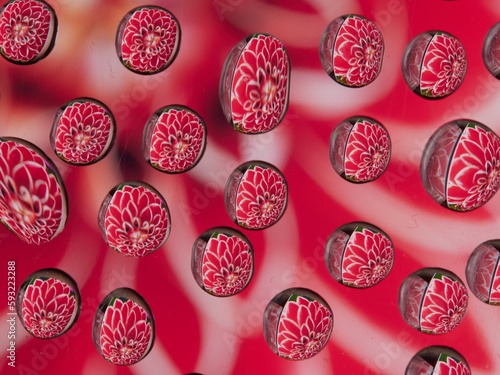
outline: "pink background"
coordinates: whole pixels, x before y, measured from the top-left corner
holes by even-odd
[[[211,0],[150,1],[171,11],[179,20],[183,34],[178,57],[166,71],[154,76],[136,75],[121,65],[115,53],[115,35],[119,22],[129,10],[144,3],[122,0],[48,0],[58,14],[59,26],[55,48],[47,58],[31,66],[18,66],[0,59],[0,135],[20,137],[40,146],[59,167],[69,195],[69,218],[65,230],[50,243],[39,246],[25,244],[2,226],[0,230],[2,274],[7,275],[7,260],[16,260],[17,288],[28,275],[41,268],[56,267],[70,274],[77,281],[83,300],[80,319],[66,335],[49,341],[32,338],[18,321],[16,335],[16,374],[184,374],[192,372],[207,374],[402,374],[415,352],[429,345],[448,345],[459,351],[467,360],[474,375],[498,374],[500,370],[499,310],[471,296],[465,320],[454,332],[434,337],[416,331],[403,320],[398,309],[398,289],[406,276],[423,267],[442,267],[454,272],[465,282],[465,266],[471,251],[482,242],[500,237],[499,196],[471,213],[456,213],[439,206],[423,189],[418,172],[423,148],[434,130],[456,117],[478,120],[500,134],[500,82],[490,75],[481,59],[484,35],[500,18],[500,1],[306,0],[291,1]],[[224,225],[236,227],[225,210],[223,193],[227,177],[238,164],[258,158],[276,165],[284,174],[290,189],[288,209],[277,225],[262,231],[244,231],[255,248],[256,267],[254,277],[247,289],[237,296],[222,299],[205,294],[195,282],[190,269],[191,249],[196,237],[208,228]],[[237,133],[224,119],[218,97],[218,83],[225,58],[235,44],[253,32],[271,33],[285,43],[292,66],[290,104],[284,121],[271,133],[251,136]],[[172,215],[172,232],[164,247],[142,259],[128,259],[107,247],[97,225],[98,210],[108,191],[120,181],[140,179],[156,187],[166,199]],[[290,287],[311,288],[327,300],[334,313],[334,331],[325,349],[312,359],[297,363],[279,358],[268,347],[263,337],[262,316],[266,304],[279,292]],[[91,338],[91,323],[99,301],[113,289],[124,286],[136,289],[149,303],[156,321],[156,342],[150,354],[137,365],[122,368],[108,363],[97,353]],[[317,56],[321,34],[331,20],[348,13],[363,15],[376,23],[384,36],[385,50],[381,73],[374,83],[360,89],[350,89],[333,82],[324,71]],[[383,229],[394,240],[395,264],[389,276],[375,287],[358,291],[341,285],[330,276],[323,261],[323,248],[328,237],[338,226],[353,221],[367,221]],[[108,104],[117,119],[117,140],[109,156],[94,165],[80,168],[62,163],[49,147],[49,132],[57,109],[68,100],[85,95]],[[141,151],[143,129],[150,114],[169,103],[190,106],[204,118],[209,132],[206,153],[197,167],[182,175],[165,175],[146,164]],[[436,101],[425,100],[408,90],[400,68],[404,48],[416,34],[430,30],[441,30],[453,34],[465,45],[469,67],[463,85],[450,97]],[[373,182],[356,186],[336,175],[328,159],[329,136],[336,125],[345,118],[356,115],[373,117],[385,126],[392,140],[392,158],[384,176]],[[0,310],[0,372],[7,373],[7,295],[2,291]]]

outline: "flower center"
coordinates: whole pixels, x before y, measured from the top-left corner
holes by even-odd
[[[453,77],[458,77],[461,70],[461,67],[462,65],[459,59],[456,58],[452,63],[452,73]]]
[[[187,143],[182,140],[178,140],[173,146],[172,148],[174,153],[176,156],[182,154],[186,153],[187,150],[189,146],[188,143]]]
[[[143,244],[148,239],[149,235],[148,233],[140,229],[137,229],[132,232],[131,232],[129,236],[130,240],[133,244]]]
[[[92,138],[91,135],[88,134],[82,131],[77,133],[74,138],[74,141],[77,148],[85,148],[88,144]]]
[[[368,62],[372,61],[375,57],[376,49],[371,45],[373,44],[368,44],[365,49],[364,52],[365,60]]]
[[[159,44],[161,40],[161,36],[156,33],[153,31],[149,31],[143,38],[143,42],[146,49],[152,49],[156,48]]]
[[[121,357],[127,357],[131,356],[135,349],[133,346],[133,342],[128,343],[130,344],[125,343],[121,343],[123,344],[118,350]]]
[[[307,342],[304,343],[304,349],[306,353],[310,353],[315,352],[320,341],[314,338],[310,338]]]
[[[487,184],[486,188],[487,190],[491,190],[495,189],[498,183],[498,181],[500,177],[500,170],[496,168],[492,168],[490,172],[489,172]]]
[[[264,215],[269,214],[273,209],[275,205],[275,203],[270,200],[265,200],[260,206],[261,213]]]
[[[377,277],[381,275],[385,268],[383,264],[379,263],[372,268],[372,274]]]
[[[224,278],[227,285],[232,285],[236,283],[239,277],[239,273],[232,271],[234,272],[229,272]]]
[[[11,200],[9,201],[9,205],[12,211],[17,218],[22,222],[30,226],[34,224],[37,216],[33,209],[27,204],[15,196],[11,196]]]
[[[46,316],[43,312],[38,322],[39,327],[43,330],[49,330],[51,326],[54,322],[54,316],[51,312],[47,315]]]
[[[13,35],[16,40],[19,39],[23,39],[27,36],[29,29],[29,25],[23,22],[17,22],[12,28]]]
[[[267,76],[260,86],[260,98],[263,105],[264,106],[271,105],[274,100],[275,97],[277,92],[277,84],[275,80],[270,76]]]

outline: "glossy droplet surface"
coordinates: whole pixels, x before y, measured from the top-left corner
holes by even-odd
[[[234,128],[243,133],[263,133],[274,129],[284,118],[288,105],[290,85],[290,62],[284,46],[276,37],[266,34],[254,34],[249,36],[234,47],[225,61],[220,81],[219,95],[223,111],[227,119]]]
[[[210,294],[221,297],[231,296],[240,292],[247,287],[253,275],[254,269],[254,260],[253,249],[249,240],[241,232],[231,228],[225,227],[216,227],[206,231],[196,239],[192,251],[192,273],[199,286],[205,291]]]
[[[440,31],[430,31],[418,35],[407,45],[403,57],[402,67],[404,77],[409,88],[422,97],[433,99],[443,98],[453,93],[461,84],[465,76],[467,68],[467,59],[465,49],[458,39],[450,34]]]
[[[0,219],[5,226],[23,240],[31,244],[39,244],[51,241],[63,230],[67,219],[67,201],[65,188],[61,177],[57,169],[50,159],[36,146],[26,141],[16,138],[0,138]]]
[[[467,363],[460,353],[450,347],[440,346],[430,346],[419,351],[411,360],[406,368],[405,375],[449,375],[453,374],[460,375],[470,375],[471,373],[470,369]]]
[[[362,87],[367,85],[375,80],[381,71],[384,49],[384,44],[381,32],[374,23],[363,17],[356,15],[345,15],[334,20],[328,25],[323,34],[320,45],[320,58],[324,69],[335,81],[342,85],[350,87]]]
[[[437,268],[424,268],[408,276],[403,282],[400,289],[399,298],[399,308],[402,315],[406,322],[411,326],[425,333],[432,334],[443,334],[451,331],[457,328],[465,316],[468,304],[468,293],[463,283],[456,275],[449,271]]]
[[[55,12],[50,5],[43,1],[37,0],[14,0],[6,3],[0,10],[0,53],[8,60],[14,63],[21,64],[32,64],[46,57],[51,51],[55,42],[57,30],[57,20]]]
[[[327,302],[315,292],[302,288],[292,288],[283,291],[274,297],[268,304],[264,313],[264,336],[269,347],[279,356],[293,360],[305,360],[318,354],[326,345],[333,329],[333,314]]]
[[[234,222],[243,228],[248,229],[264,229],[276,223],[281,218],[285,211],[287,205],[288,195],[288,188],[285,179],[279,170],[271,164],[260,161],[250,161],[239,166],[230,176],[227,182],[225,190],[225,202],[227,211]]]
[[[498,22],[490,29],[486,35],[483,46],[483,60],[485,65],[488,70],[495,78],[500,79],[500,22]]]
[[[456,120],[442,126],[432,135],[425,147],[421,162],[421,178],[425,189],[436,202],[450,209],[458,211],[468,211],[476,209],[486,203],[497,191],[500,184],[500,140],[494,132],[484,125],[476,121],[468,120]]]
[[[81,297],[76,282],[67,274],[62,271],[55,269],[43,269],[33,273],[24,280],[19,289],[16,302],[17,312],[20,320],[27,331],[35,337],[44,339],[57,337],[65,333],[74,325],[78,318],[81,306]]]
[[[349,181],[355,183],[363,183],[372,181],[380,177],[387,167],[389,163],[391,152],[391,143],[389,135],[386,129],[378,122],[370,118],[356,116],[346,119],[336,126],[331,135],[330,142],[330,161],[334,169],[340,176]]]
[[[132,365],[145,358],[152,348],[155,340],[155,322],[150,308],[146,301],[134,290],[127,288],[118,288],[105,297],[99,306],[94,317],[92,333],[94,344],[101,355],[110,362],[117,365]]]
[[[394,250],[392,242],[388,235],[375,226],[367,223],[359,222],[343,225],[334,231],[330,236],[325,247],[325,261],[327,268],[330,273],[336,280],[345,285],[357,288],[367,288],[377,284],[386,278],[392,268],[394,260]]]
[[[144,134],[143,153],[145,158],[151,166],[163,172],[170,173],[179,173],[187,171],[194,167],[200,160],[204,152],[206,145],[207,135],[206,126],[202,118],[193,110],[187,107],[181,106],[168,106],[160,109],[150,118],[144,130]]]
[[[471,291],[479,300],[492,305],[500,305],[500,269],[499,265],[500,251],[500,240],[493,240],[484,242],[477,246],[471,254],[467,263],[466,274],[468,284]]]
[[[86,165],[94,163],[102,159],[111,149],[116,133],[116,127],[114,118],[108,107],[99,101],[89,98],[79,98],[68,102],[59,109],[55,117],[52,128],[50,140],[53,150],[60,159],[68,163],[78,165]]]
[[[161,72],[171,65],[176,57],[179,49],[181,34],[180,26],[178,21],[173,14],[163,8],[155,6],[143,6],[131,10],[121,21],[117,32],[116,43],[117,53],[123,65],[133,72],[144,74],[152,74]]]
[[[115,186],[106,197],[101,206],[98,219],[101,231],[108,245],[121,254],[137,258],[145,256],[156,250],[165,243],[170,233],[171,222],[168,207],[163,197],[151,186],[145,183],[137,181],[127,181]]]

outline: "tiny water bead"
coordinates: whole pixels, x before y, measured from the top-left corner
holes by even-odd
[[[0,138],[0,221],[21,239],[30,244],[41,244],[51,241],[63,230],[67,220],[67,202],[66,191],[61,177],[56,167],[52,162],[39,148],[27,141],[17,138]]]
[[[199,286],[206,292],[215,296],[222,297],[231,296],[240,292],[247,287],[253,275],[254,269],[254,259],[252,246],[248,238],[239,231],[228,227],[217,227],[208,230],[198,237],[193,245],[191,269],[194,277]]]
[[[32,64],[46,57],[50,53],[54,46],[57,32],[57,20],[56,15],[52,7],[44,1],[38,0],[14,0],[6,3],[0,10],[0,52],[4,58],[11,62],[18,64]]]
[[[391,152],[391,143],[389,135],[386,129],[377,121],[367,117],[354,116],[345,120],[336,126],[331,135],[329,151],[330,157],[330,161],[335,171],[343,178],[354,183],[363,183],[372,181],[381,176],[389,164]]]
[[[458,39],[448,33],[440,31],[429,31],[418,35],[408,44],[404,52],[402,64],[403,75],[409,88],[417,94],[425,98],[432,99],[436,99],[443,98],[453,93],[461,84],[465,76],[467,68],[467,59],[465,49]]]
[[[304,360],[312,357],[319,353],[326,345],[333,330],[333,312],[325,300],[315,292],[302,288],[291,288],[281,292],[270,301],[265,310],[263,323],[265,340],[272,351],[281,357],[293,360]]]
[[[201,159],[206,147],[207,137],[207,132],[205,123],[199,114],[187,107],[176,105],[162,107],[152,115],[145,126],[143,141],[143,153],[146,160],[151,166],[163,172],[170,173],[179,173],[187,171],[193,168]]]
[[[158,191],[151,186],[141,181],[128,181],[116,185],[105,198],[100,209],[98,218],[99,226],[105,240],[111,248],[124,255],[136,258],[143,257],[155,251],[165,243],[170,233],[171,223],[169,210],[165,200]]]
[[[430,346],[419,351],[410,361],[405,371],[405,375],[470,375],[471,373],[470,369],[466,361],[460,353],[450,347],[442,346]]]
[[[489,30],[485,38],[483,46],[483,60],[485,65],[488,70],[495,78],[500,79],[500,22],[498,22]]]
[[[424,188],[435,201],[441,205],[455,211],[468,211],[476,209],[486,203],[497,191],[500,184],[500,139],[491,129],[476,121],[462,119],[450,122],[440,127],[431,137],[425,147],[422,158],[420,170],[421,178]]]
[[[62,160],[70,164],[79,165],[89,165],[97,162],[106,156],[112,147],[116,133],[116,128],[114,116],[106,105],[99,101],[89,98],[78,98],[65,103],[57,112],[53,124],[50,136],[51,145],[56,155]]]
[[[135,291],[129,288],[119,288],[107,295],[100,304],[95,314],[92,329],[92,335],[93,341],[99,353],[108,361],[116,365],[132,365],[145,358],[152,349],[155,338],[155,322],[150,308],[144,298]]]
[[[225,202],[226,208],[232,220],[242,228],[255,230],[268,228],[280,220],[286,209],[288,197],[288,188],[284,177],[280,171],[275,167],[268,163],[260,161],[251,161],[241,165],[233,171],[228,180],[225,189]]]
[[[253,34],[244,39],[231,50],[225,62],[220,80],[219,93],[222,108],[226,118],[233,127],[242,133],[265,133],[275,128],[283,119],[287,111],[290,87],[290,62],[284,46],[276,37],[268,34]]]
[[[181,29],[178,21],[172,13],[165,9],[157,6],[142,6],[134,9],[127,13],[120,23],[118,29],[116,39],[116,48],[118,56],[123,65],[133,72],[141,74],[153,74],[158,73],[164,70],[173,63],[179,50],[181,35]]]
[[[320,58],[324,69],[331,78],[340,84],[349,87],[362,87],[367,85],[374,81],[378,76],[381,70],[384,50],[384,44],[382,34],[375,24],[366,18],[356,15],[347,15],[334,19],[327,27],[323,33],[320,45]]]
[[[394,260],[394,250],[392,242],[388,235],[376,226],[362,222],[356,222],[343,225],[334,231],[330,236],[325,247],[325,262],[328,270],[332,277],[344,285],[356,288],[367,288],[375,285],[382,281],[388,275],[392,268]]]
[[[17,296],[16,301],[17,314],[25,329],[32,335],[38,338],[46,339],[57,337],[65,333],[74,325],[78,318],[81,306],[81,297],[76,282],[67,274],[61,270],[48,268],[36,271],[27,277],[20,286]]]
[[[465,316],[468,304],[468,295],[466,287],[458,277],[450,271],[438,268],[425,268],[417,271],[407,277],[402,283],[399,294],[399,308],[403,317],[408,324],[419,331],[429,334],[443,334],[454,330],[461,322]]]
[[[493,240],[484,242],[477,246],[471,254],[467,263],[466,276],[469,287],[471,291],[479,300],[492,305],[500,305],[500,269],[499,265],[500,255],[500,240]]]

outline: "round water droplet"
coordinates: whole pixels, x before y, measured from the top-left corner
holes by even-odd
[[[375,285],[382,281],[389,273],[392,268],[394,260],[394,250],[392,242],[388,235],[374,225],[362,222],[354,222],[342,226],[337,229],[330,235],[325,248],[325,262],[328,270],[335,279],[344,285],[357,288],[367,288]]]
[[[66,191],[61,177],[56,167],[52,162],[39,148],[27,141],[16,138],[0,138],[0,221],[20,238],[30,244],[41,244],[52,240],[63,230],[67,220],[67,204]]]
[[[134,290],[127,288],[118,288],[105,297],[97,309],[93,322],[92,335],[94,343],[99,353],[110,362],[117,365],[132,365],[145,358],[152,348],[155,340],[155,322],[150,308],[146,301]]]
[[[230,175],[225,188],[225,200],[226,208],[232,220],[241,227],[247,229],[264,229],[276,223],[283,215],[287,206],[288,190],[287,184],[283,176],[279,170],[271,164],[260,161],[251,161],[241,165]]]
[[[169,210],[165,200],[159,192],[151,186],[143,182],[137,181],[128,181],[116,185],[105,198],[100,208],[98,220],[100,228],[105,240],[111,248],[124,255],[136,258],[142,257],[152,253],[165,243],[170,233],[171,223]]]
[[[389,163],[391,152],[391,143],[389,135],[386,129],[378,122],[370,118],[355,116],[345,120],[335,127],[331,135],[330,142],[330,160],[334,169],[340,176],[349,181],[355,183],[363,183],[372,181],[380,177],[387,167]]]
[[[206,126],[203,120],[194,110],[183,106],[174,105],[164,107],[155,112],[148,121],[144,130],[143,154],[148,163],[155,168],[163,172],[170,173],[178,173],[187,171],[194,167],[200,160],[204,152],[206,145],[207,135]]]
[[[362,87],[367,85],[375,80],[381,71],[384,48],[384,44],[381,32],[374,23],[363,17],[356,15],[344,15],[333,20],[327,27],[323,33],[320,45],[320,57],[323,67],[330,77],[337,82],[342,85],[350,87]]]
[[[264,313],[264,337],[269,347],[279,356],[293,360],[302,360],[310,358],[319,353],[326,345],[333,329],[333,313],[326,301],[316,293],[310,290],[302,288],[290,288],[278,294],[269,302]]]
[[[116,40],[116,48],[118,56],[123,65],[133,72],[141,74],[153,74],[158,73],[164,70],[173,63],[178,53],[181,37],[181,29],[178,21],[172,13],[165,9],[157,6],[142,6],[134,9],[125,15],[119,25]]]
[[[107,106],[97,100],[89,98],[78,98],[65,103],[57,112],[53,124],[50,137],[51,145],[56,155],[62,160],[70,164],[79,165],[88,165],[97,162],[106,156],[110,150],[114,141],[116,131],[115,120],[111,112]]]
[[[475,248],[468,260],[466,271],[467,282],[471,291],[477,298],[486,303],[493,305],[500,305],[500,270],[499,266],[500,248],[500,240],[493,240],[484,242]]]
[[[74,325],[78,318],[81,306],[81,297],[76,282],[67,274],[61,270],[48,268],[39,270],[33,273],[24,280],[19,289],[16,301],[17,314],[25,329],[32,335],[38,338],[46,339],[57,337],[65,333]]]
[[[458,39],[448,33],[440,31],[430,31],[417,35],[407,46],[404,52],[402,66],[403,74],[407,84],[412,91],[425,98],[433,99],[437,99],[445,97],[453,93],[461,84],[465,76],[467,68],[467,59],[465,49]]]
[[[408,276],[402,283],[399,294],[399,308],[403,317],[408,324],[419,331],[429,334],[443,334],[454,330],[461,322],[465,316],[468,304],[468,295],[466,287],[460,279],[456,275],[449,271],[438,268],[424,268]]]
[[[217,227],[208,230],[198,237],[193,246],[191,267],[193,275],[199,286],[205,291],[210,294],[220,297],[232,296],[240,292],[247,287],[253,275],[254,267],[254,259],[252,246],[248,238],[239,231],[226,227]]]
[[[54,46],[57,32],[57,20],[56,15],[52,7],[44,1],[38,0],[13,0],[6,3],[0,10],[0,53],[3,57],[12,62],[18,64],[32,64],[46,57],[50,53]]]
[[[432,136],[425,147],[422,158],[420,172],[424,188],[435,201],[447,208],[458,211],[469,211],[484,205],[496,192],[500,184],[500,139],[492,130],[477,121],[467,120],[457,120],[448,123],[439,128]]]
[[[265,133],[275,128],[283,119],[287,111],[290,87],[290,62],[284,46],[278,39],[271,35],[265,34],[254,34],[249,36],[236,45],[229,54],[225,62],[220,80],[219,95],[223,111],[230,124],[239,131],[245,133]]]
[[[500,79],[500,22],[498,22],[489,30],[485,38],[483,46],[483,60],[485,65],[488,70],[495,78]]]
[[[405,371],[405,375],[447,375],[451,374],[470,375],[471,373],[468,365],[462,355],[452,348],[443,346],[430,346],[419,351],[410,361]]]

